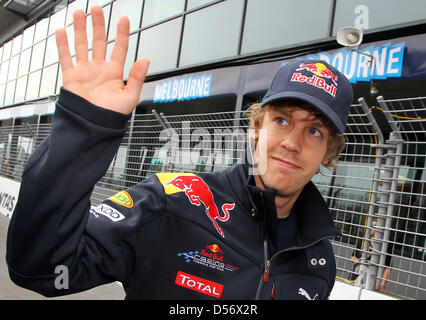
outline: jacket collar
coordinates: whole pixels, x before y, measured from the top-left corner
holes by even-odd
[[[325,238],[338,237],[342,235],[336,227],[332,219],[331,213],[319,191],[313,183],[309,182],[305,186],[296,202],[296,210],[298,225],[298,230],[296,242],[291,246],[306,246]],[[247,161],[243,164],[235,164],[223,172],[227,177],[229,186],[237,199],[245,208],[261,222],[265,224],[266,230],[270,233],[275,232],[272,223],[275,223],[276,210],[275,201],[276,190],[270,189],[261,190],[255,184],[253,175],[249,175],[249,162]]]

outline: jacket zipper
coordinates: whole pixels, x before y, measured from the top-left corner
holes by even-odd
[[[266,260],[265,265],[263,276],[263,282],[266,283],[268,282],[269,278],[269,272],[270,264],[270,260]]]
[[[334,237],[336,235],[325,236],[304,246],[287,248],[277,252],[269,258],[268,255],[268,241],[267,236],[268,235],[264,234],[264,269],[261,280],[258,287],[255,299],[259,300],[263,291],[263,285],[269,281],[269,277],[271,262],[273,258],[280,254],[284,252],[295,250],[299,250],[307,248],[312,246],[321,241],[325,239]],[[270,295],[271,299],[275,299],[275,281],[273,281]],[[264,202],[263,193],[260,193],[261,198],[263,207],[264,207]]]
[[[273,281],[272,285],[271,294],[270,296],[273,301],[275,298],[275,281]]]
[[[270,268],[272,259],[284,252],[295,250],[299,250],[308,248],[325,239],[335,237],[333,236],[325,236],[307,245],[298,247],[292,247],[276,252],[272,257],[268,258],[268,245],[266,237],[264,239],[264,268],[261,280],[259,284],[256,296],[256,300],[259,300],[263,291],[263,285],[269,281]],[[275,281],[273,281],[271,290],[270,294],[270,298],[273,299],[275,298]]]

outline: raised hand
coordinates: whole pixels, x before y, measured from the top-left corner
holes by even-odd
[[[123,82],[123,70],[128,47],[130,23],[127,17],[121,17],[117,25],[117,35],[110,61],[105,61],[106,47],[106,36],[103,10],[95,5],[91,10],[93,29],[93,51],[92,60],[88,61],[88,46],[86,28],[86,16],[82,10],[75,11],[73,16],[74,22],[76,64],[73,63],[70,53],[67,36],[64,28],[56,29],[56,40],[63,77],[63,87],[68,90],[84,98],[97,106],[126,114],[130,114],[137,105],[141,89],[145,79],[149,64],[149,60],[142,58],[135,62],[130,71],[126,86]]]

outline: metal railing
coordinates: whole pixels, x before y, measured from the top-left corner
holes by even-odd
[[[322,168],[313,180],[330,208],[334,221],[343,234],[342,238],[333,241],[337,264],[337,276],[340,280],[371,290],[381,290],[402,297],[413,299],[426,299],[426,263],[425,259],[426,219],[426,171],[425,167],[426,131],[426,98],[388,100],[378,97],[379,105],[369,108],[364,100],[360,99],[358,104],[352,105],[345,134],[347,144],[339,159],[339,167],[333,170]],[[165,116],[154,111],[150,114],[134,113],[123,141],[106,174],[96,185],[92,195],[92,204],[97,204],[118,191],[133,185],[156,172],[172,171],[212,172],[222,170],[244,157],[248,119],[240,112],[208,113]],[[19,180],[25,163],[29,156],[48,134],[50,130],[50,124],[23,124],[15,126],[0,127],[0,174]],[[372,113],[372,109],[382,114],[391,128],[391,134],[383,132]]]

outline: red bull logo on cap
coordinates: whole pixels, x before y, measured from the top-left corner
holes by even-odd
[[[318,76],[328,78],[330,78],[337,87],[337,83],[338,77],[326,67],[323,63],[305,64],[302,63],[296,71],[305,70],[307,70]]]
[[[224,238],[224,232],[218,224],[217,221],[226,222],[229,218],[230,214],[228,212],[235,208],[235,203],[226,203],[222,205],[220,213],[214,199],[214,197],[208,185],[199,177],[193,174],[175,174],[169,181],[164,181],[164,177],[159,176],[162,174],[157,174],[160,180],[163,184],[165,188],[166,194],[170,194],[176,192],[176,189],[185,192],[186,195],[191,204],[195,206],[203,206],[206,214],[219,234]],[[173,187],[173,190],[168,188]]]
[[[304,64],[302,63],[296,71],[306,70],[312,73],[314,76],[310,77],[303,75],[299,72],[294,72],[292,76],[290,81],[297,82],[305,83],[314,86],[323,90],[331,95],[335,97],[337,90],[337,84],[338,76],[333,73],[325,64],[321,63]],[[333,84],[327,84],[324,78],[332,80]]]

